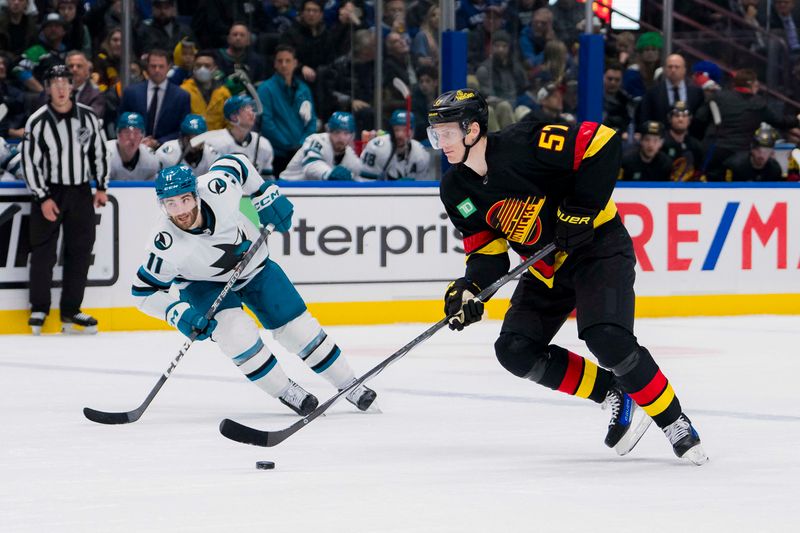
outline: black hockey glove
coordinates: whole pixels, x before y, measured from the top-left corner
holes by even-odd
[[[448,287],[445,296],[445,313],[449,318],[448,322],[450,330],[456,330],[461,331],[467,326],[482,319],[484,308],[484,303],[474,297],[481,291],[477,285],[465,278],[459,278],[451,283]]]
[[[578,207],[569,207],[563,206],[558,208],[557,213],[558,219],[556,225],[554,243],[559,250],[569,253],[582,246],[591,242],[594,237],[594,228],[593,224],[596,214],[596,210]]]

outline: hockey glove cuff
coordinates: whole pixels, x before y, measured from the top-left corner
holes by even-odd
[[[209,320],[201,313],[196,310],[188,302],[179,301],[169,307],[166,312],[166,318],[167,322],[188,337],[197,332],[196,340],[201,341],[210,337],[217,325],[217,321],[213,319]]]
[[[591,242],[594,237],[594,229],[593,222],[597,213],[596,210],[578,207],[572,207],[560,206],[557,211],[557,215],[558,219],[556,225],[554,243],[559,250],[569,253],[582,246]]]
[[[259,190],[251,196],[251,200],[258,214],[260,223],[265,226],[271,223],[275,226],[276,231],[283,233],[289,231],[291,224],[291,220],[293,213],[293,205],[286,197],[282,195],[278,187],[274,184],[264,183]]]
[[[351,170],[346,167],[339,165],[337,165],[332,168],[327,177],[328,181],[352,181],[352,174]]]
[[[464,278],[459,278],[449,285],[445,294],[445,314],[449,317],[448,324],[450,329],[461,331],[467,326],[482,319],[484,308],[484,304],[474,296],[481,292],[480,288],[474,283]]]

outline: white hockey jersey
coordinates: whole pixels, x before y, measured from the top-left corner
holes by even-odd
[[[206,132],[197,136],[196,139],[201,140],[208,146],[209,144],[219,155],[232,154],[242,154],[248,157],[264,178],[273,179],[273,161],[274,153],[273,148],[268,139],[255,132],[250,132],[248,140],[240,144],[234,138],[228,129],[225,128]]]
[[[405,179],[416,180],[432,180],[431,173],[429,172],[430,156],[422,144],[415,140],[411,140],[409,154],[399,154],[395,152],[390,135],[386,134],[373,138],[364,148],[361,155],[361,170],[357,181],[394,180]]]
[[[162,169],[168,167],[177,165],[182,162],[191,167],[196,175],[202,175],[208,172],[212,164],[220,154],[212,147],[208,143],[204,143],[203,148],[203,154],[196,166],[184,160],[179,160],[182,152],[179,139],[175,139],[166,142],[157,149],[156,154]]]
[[[281,179],[294,181],[311,180],[326,180],[332,168],[338,164],[348,168],[352,172],[354,179],[358,177],[361,164],[359,159],[352,147],[348,146],[340,162],[336,162],[332,144],[328,132],[309,135],[304,142],[302,146],[294,156],[280,176]]]
[[[241,196],[255,193],[264,182],[251,162],[241,155],[224,155],[213,164],[210,171],[197,179],[197,188],[204,225],[197,229],[185,231],[173,224],[165,214],[161,214],[146,248],[146,258],[138,270],[131,290],[142,312],[164,320],[167,308],[178,300],[169,290],[173,284],[180,286],[189,281],[204,281],[227,282],[239,259],[233,251],[245,240],[256,242],[261,232],[239,209]],[[234,289],[242,287],[261,270],[269,254],[267,246],[262,245],[247,266]],[[225,170],[214,170],[218,167]]]
[[[133,168],[128,168],[122,161],[118,148],[117,140],[107,140],[106,145],[110,169],[109,180],[150,181],[154,180],[156,175],[161,168],[158,160],[153,151],[144,145],[139,145],[139,155],[136,164]]]

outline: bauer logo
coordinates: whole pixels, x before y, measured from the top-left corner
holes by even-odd
[[[477,210],[470,198],[468,198],[456,206],[458,210],[464,218],[468,217],[477,211]]]
[[[161,232],[158,233],[154,239],[154,243],[155,247],[159,250],[167,250],[172,246],[173,242],[173,237],[167,232]]]
[[[29,284],[29,230],[31,206],[29,194],[20,194],[24,189],[13,189],[0,189],[0,289],[14,289],[27,288]],[[95,215],[96,235],[86,286],[111,286],[116,282],[119,272],[119,258],[118,237],[119,233],[118,210],[118,203],[114,195],[109,195],[106,206],[97,210]],[[57,246],[58,253],[56,265],[53,271],[53,287],[61,287],[64,249],[61,237]]]

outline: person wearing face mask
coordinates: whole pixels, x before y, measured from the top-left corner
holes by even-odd
[[[181,84],[181,88],[188,92],[190,96],[191,112],[204,118],[210,130],[221,129],[225,127],[223,108],[225,101],[232,96],[230,90],[221,82],[214,51],[210,50],[202,50],[196,54],[192,76]]]

